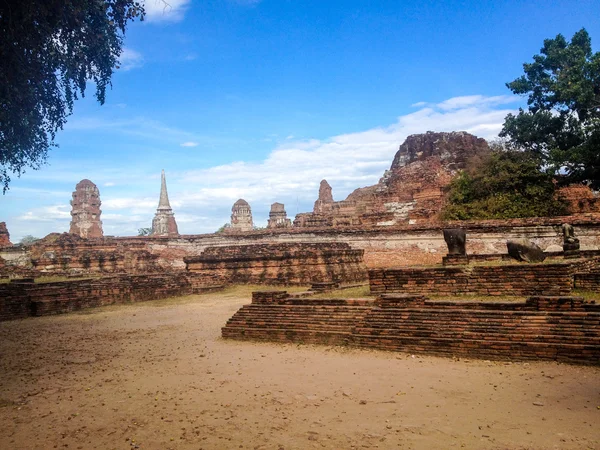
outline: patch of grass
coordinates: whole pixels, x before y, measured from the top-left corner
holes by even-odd
[[[600,292],[597,292],[579,289],[575,289],[571,292],[573,296],[579,296],[583,297],[586,302],[597,301],[595,302],[600,302]]]
[[[321,299],[338,298],[342,299],[361,298],[369,298],[376,297],[371,294],[369,285],[365,285],[363,286],[346,289],[337,289],[317,294],[310,296],[311,299]]]

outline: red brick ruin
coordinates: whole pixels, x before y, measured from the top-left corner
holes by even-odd
[[[231,221],[229,230],[232,231],[243,232],[250,231],[254,228],[253,223],[251,208],[247,201],[240,199],[235,202],[232,208]]]
[[[12,245],[11,241],[10,240],[10,235],[9,233],[5,222],[0,222],[0,247],[8,246]]]
[[[71,213],[72,219],[69,232],[83,238],[103,238],[102,223],[100,219],[101,212],[100,208],[101,204],[99,191],[96,185],[88,179],[84,179],[77,184],[75,190],[72,195],[71,205],[72,209]]]

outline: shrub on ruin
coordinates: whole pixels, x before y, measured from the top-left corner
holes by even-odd
[[[475,164],[471,164],[454,178],[450,185],[447,197],[447,203],[441,214],[442,220],[500,219],[553,216],[567,214],[567,203],[557,196],[557,189],[552,175],[542,170],[542,160],[532,153],[495,146],[494,151],[482,158]]]

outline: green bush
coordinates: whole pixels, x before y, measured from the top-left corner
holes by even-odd
[[[441,214],[442,220],[499,219],[564,215],[568,212],[566,203],[556,197],[556,187],[552,176],[541,170],[539,159],[530,153],[512,150],[495,150],[457,175],[451,183],[448,194],[447,204]]]

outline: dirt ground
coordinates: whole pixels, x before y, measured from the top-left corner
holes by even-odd
[[[0,449],[250,449],[371,448],[432,449],[436,448],[501,449],[600,448],[600,368],[546,363],[516,363],[447,359],[335,347],[252,343],[222,340],[219,328],[249,297],[248,293],[234,290],[223,293],[97,309],[81,313],[0,323]]]

